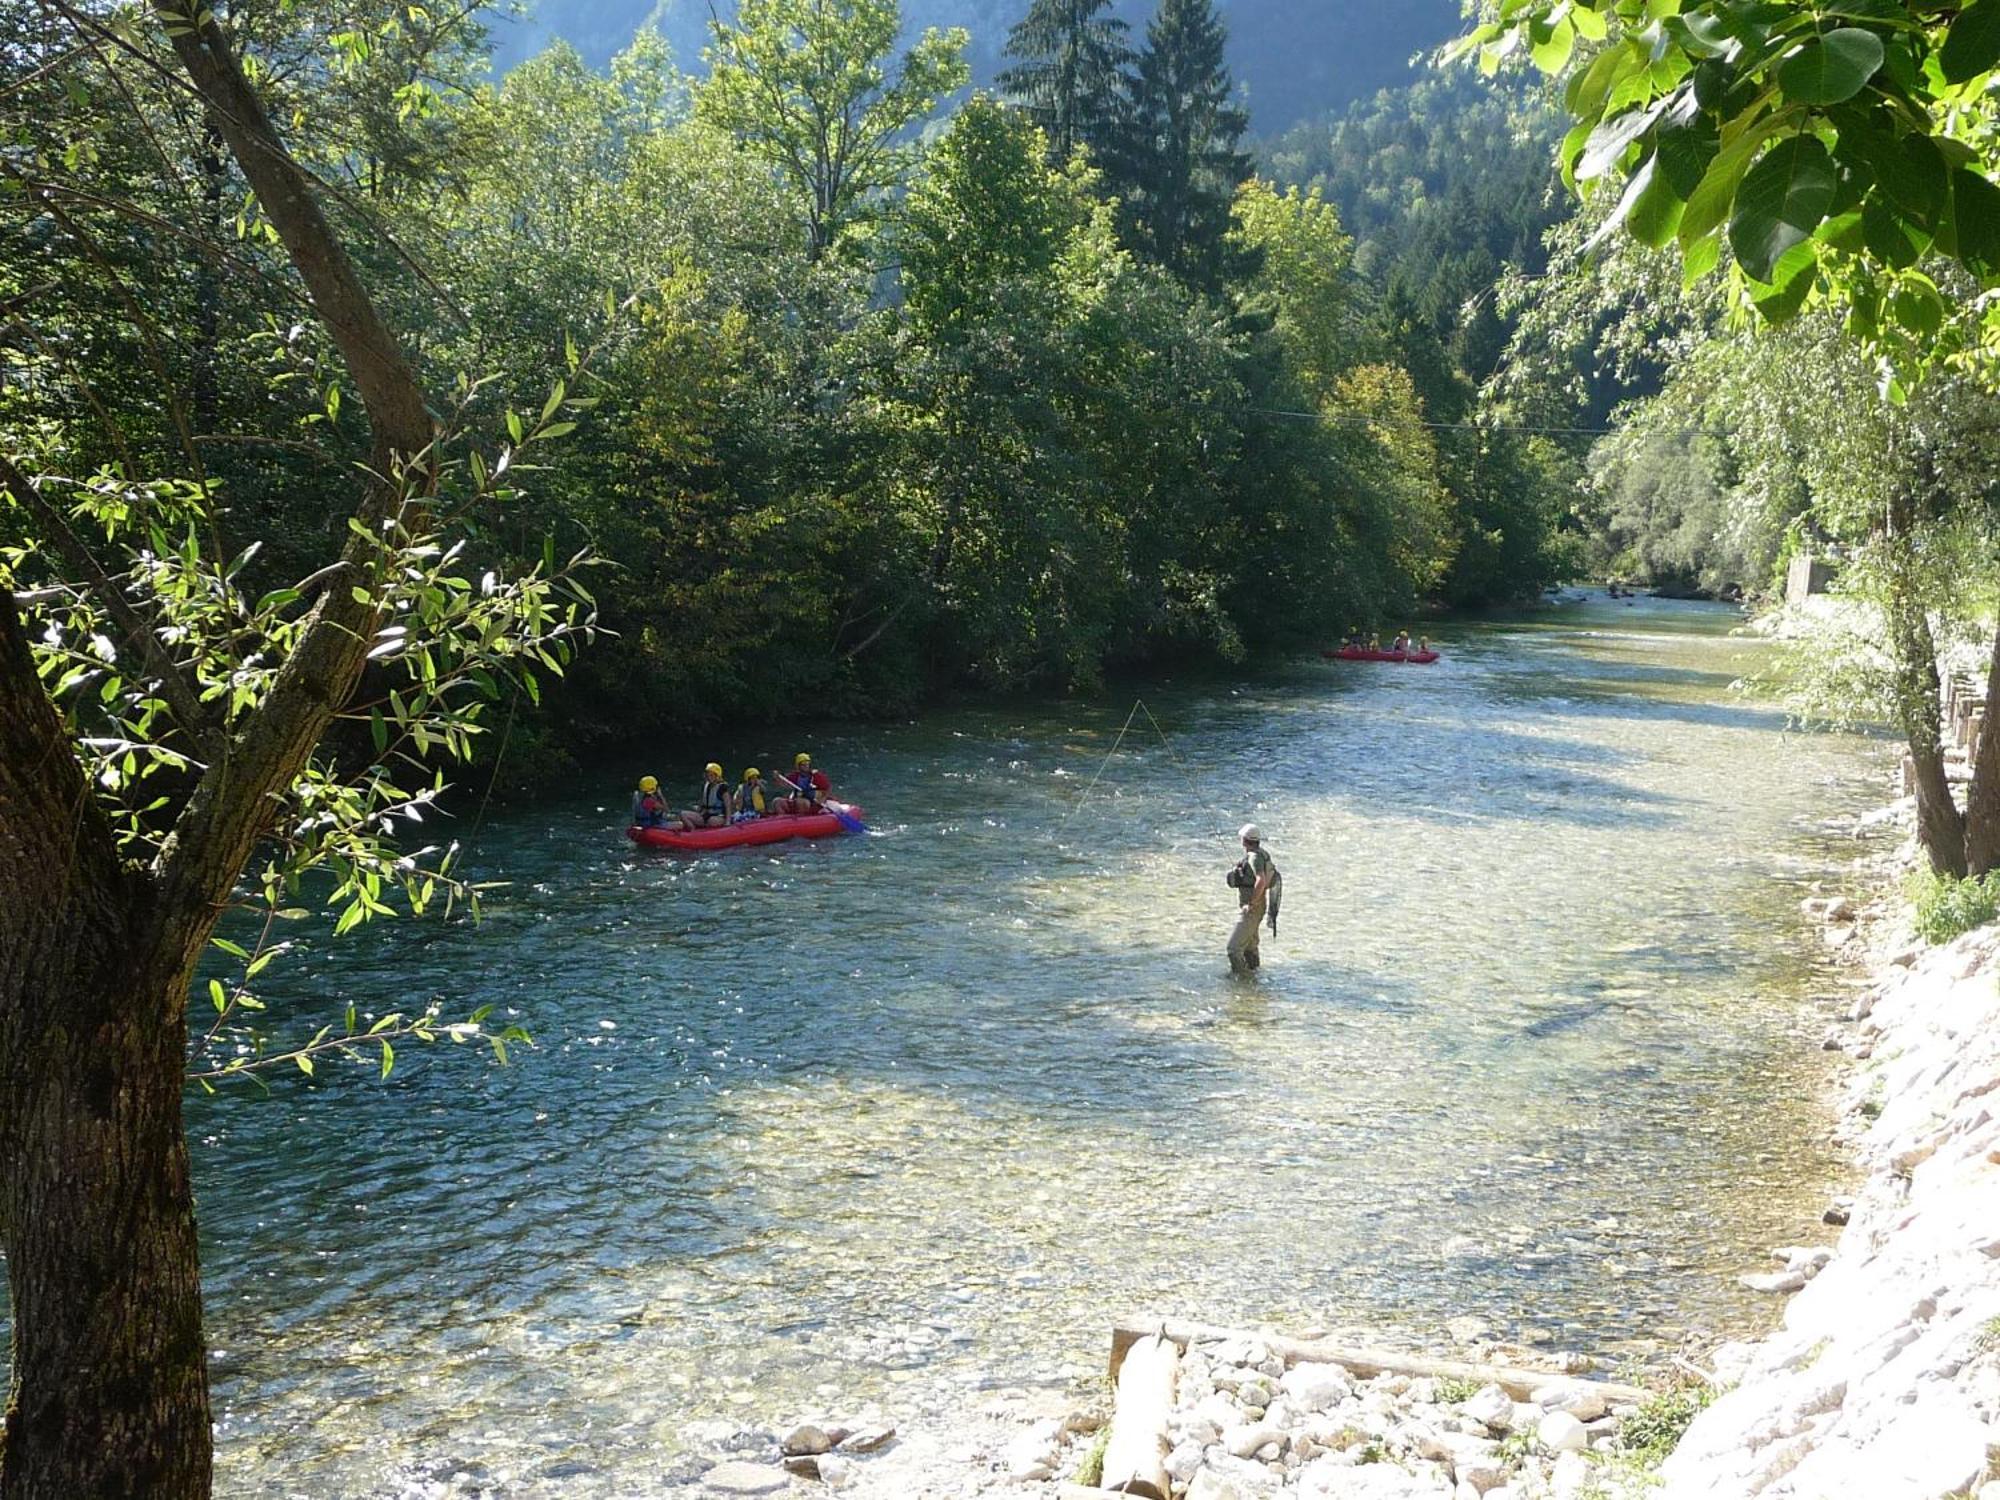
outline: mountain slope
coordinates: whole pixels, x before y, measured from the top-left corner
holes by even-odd
[[[1458,0],[1218,0],[1230,32],[1230,66],[1247,93],[1255,130],[1268,132],[1348,104],[1408,78],[1410,57],[1455,36],[1461,25]],[[709,0],[543,0],[524,21],[495,20],[496,66],[503,69],[559,39],[570,41],[591,63],[599,65],[628,43],[637,27],[650,22],[668,39],[681,66],[695,70],[708,33]],[[905,0],[904,12],[913,31],[928,26],[965,26],[971,33],[975,81],[988,84],[998,70],[1007,32],[1026,8],[1026,0]],[[1118,8],[1141,31],[1150,6],[1125,0]],[[726,19],[734,12],[733,0],[717,0],[714,10]]]

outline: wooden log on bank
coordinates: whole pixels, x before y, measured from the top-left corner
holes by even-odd
[[[1182,1344],[1159,1335],[1135,1333],[1114,1371],[1116,1397],[1099,1486],[1106,1491],[1153,1500],[1170,1500],[1170,1480],[1164,1463],[1170,1449],[1168,1434]]]
[[[1361,1380],[1391,1374],[1499,1385],[1514,1400],[1528,1401],[1539,1391],[1553,1388],[1593,1391],[1609,1404],[1640,1404],[1654,1394],[1638,1386],[1516,1367],[1440,1359],[1313,1340],[1298,1340],[1270,1334],[1175,1320],[1134,1318],[1113,1325],[1111,1376],[1122,1386],[1121,1368],[1141,1341],[1160,1336],[1184,1350],[1192,1343],[1254,1340],[1267,1346],[1283,1364],[1324,1363],[1338,1365]]]

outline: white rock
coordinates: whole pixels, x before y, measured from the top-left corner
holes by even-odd
[[[1251,1423],[1231,1427],[1222,1434],[1222,1445],[1235,1458],[1249,1458],[1258,1454],[1259,1450],[1274,1442],[1282,1444],[1286,1437],[1283,1429],[1269,1423]]]
[[[1185,1500],[1265,1500],[1278,1494],[1282,1481],[1275,1473],[1253,1462],[1217,1457],[1206,1460],[1190,1483]]]
[[[1601,1393],[1586,1386],[1549,1387],[1536,1393],[1536,1402],[1545,1409],[1566,1411],[1584,1423],[1594,1422],[1605,1416],[1608,1407]]]
[[[1353,1392],[1352,1384],[1340,1368],[1330,1364],[1307,1363],[1298,1365],[1283,1374],[1279,1382],[1279,1388],[1293,1405],[1306,1412],[1324,1411],[1349,1397]]]
[[[1549,1480],[1552,1500],[1580,1500],[1593,1480],[1593,1466],[1582,1453],[1566,1452],[1557,1457]]]
[[[1554,1453],[1577,1452],[1588,1446],[1588,1437],[1583,1423],[1575,1416],[1564,1410],[1553,1410],[1545,1413],[1537,1427],[1537,1438],[1543,1447]]]
[[[1184,1485],[1191,1481],[1201,1465],[1205,1448],[1204,1444],[1191,1438],[1185,1439],[1172,1450],[1165,1461],[1169,1476],[1178,1483]]]
[[[897,1429],[892,1423],[859,1423],[852,1432],[837,1445],[842,1453],[872,1453],[885,1447],[895,1438]]]
[[[752,1497],[782,1493],[791,1487],[791,1477],[782,1469],[770,1465],[731,1461],[719,1465],[703,1476],[702,1485],[711,1493],[729,1496]]]
[[[1787,1270],[1782,1272],[1746,1274],[1738,1277],[1739,1284],[1750,1290],[1762,1292],[1785,1294],[1796,1292],[1804,1287],[1808,1279],[1805,1273]]]
[[[1504,1432],[1514,1426],[1514,1404],[1503,1388],[1497,1384],[1488,1384],[1459,1405],[1459,1411],[1493,1431]]]
[[[853,1480],[855,1468],[853,1461],[828,1453],[818,1460],[819,1479],[830,1488],[841,1489]]]

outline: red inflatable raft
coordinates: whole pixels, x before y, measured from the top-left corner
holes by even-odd
[[[1327,648],[1322,651],[1323,657],[1329,659],[1418,664],[1432,664],[1440,658],[1436,650],[1425,650],[1405,652],[1348,647],[1338,648]]]
[[[848,830],[831,811],[805,815],[773,815],[721,827],[692,830],[673,828],[630,826],[627,831],[628,838],[641,847],[697,852],[740,846],[769,844],[796,838],[817,838],[838,835]],[[830,802],[858,820],[862,809],[850,804]]]

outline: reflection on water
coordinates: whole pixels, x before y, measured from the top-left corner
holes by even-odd
[[[1795,885],[1823,861],[1815,821],[1865,797],[1871,758],[1854,740],[1786,737],[1777,711],[1727,691],[1752,658],[1723,612],[1650,602],[1462,633],[1434,669],[1314,663],[1240,691],[1149,695],[1173,742],[1136,731],[1084,801],[1131,702],[952,712],[913,725],[821,735],[815,754],[872,812],[877,836],[689,859],[636,856],[620,839],[621,781],[487,823],[474,854],[483,874],[510,881],[481,927],[407,926],[321,946],[285,976],[281,1013],[493,1002],[539,1041],[505,1072],[462,1054],[409,1056],[386,1087],[353,1075],[191,1105],[216,1352],[222,1493],[327,1497],[394,1491],[397,1474],[479,1464],[522,1494],[607,1497],[656,1487],[683,1423],[698,1416],[773,1421],[832,1402],[948,1411],[994,1381],[1051,1379],[1098,1363],[1112,1316],[1139,1305],[1217,1321],[1263,1319],[1435,1340],[1446,1318],[1474,1313],[1506,1335],[1625,1357],[1682,1328],[1766,1317],[1729,1280],[1769,1245],[1798,1239],[1836,1168],[1814,1100],[1824,1064],[1795,1038],[1809,975],[1794,952]],[[1225,976],[1233,828],[1254,815],[1287,875],[1282,929],[1254,986]]]

